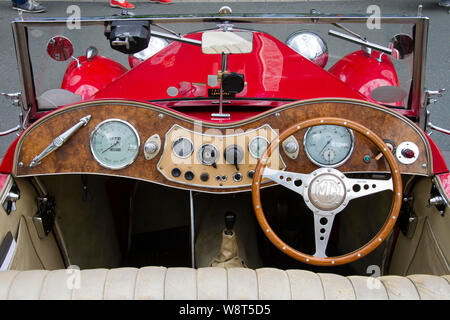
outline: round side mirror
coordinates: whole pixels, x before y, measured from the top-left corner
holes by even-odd
[[[412,53],[414,49],[414,42],[410,35],[404,34],[397,34],[392,38],[391,43],[391,47],[397,51],[399,53],[394,56],[397,59],[404,59]]]
[[[71,41],[67,38],[63,36],[55,36],[50,39],[47,45],[47,52],[51,58],[57,61],[65,61],[71,58],[73,55],[74,50]]]

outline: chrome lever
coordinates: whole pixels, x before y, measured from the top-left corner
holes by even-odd
[[[442,97],[442,92],[443,94],[446,90],[447,89],[443,88],[439,90],[426,90],[424,91],[425,95],[425,100],[424,98],[426,105],[437,103],[436,102],[438,101],[437,97],[438,98]]]
[[[22,127],[21,125],[17,125],[17,126],[4,131],[0,132],[0,136],[5,136],[17,131],[21,129]]]
[[[82,127],[86,125],[91,119],[91,115],[81,118],[78,123],[54,139],[49,146],[46,147],[40,154],[33,158],[33,159],[29,166],[34,167],[40,164],[43,158],[44,158],[56,150],[60,147],[74,134]]]
[[[12,102],[13,106],[20,106],[21,92],[7,93],[3,93],[2,91],[1,95],[8,99],[10,99]]]

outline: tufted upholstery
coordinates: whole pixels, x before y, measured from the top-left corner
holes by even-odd
[[[263,268],[255,270],[240,268],[227,269],[212,267],[196,269],[188,268],[145,267],[140,269],[132,268],[82,270],[77,272],[65,270],[47,271],[43,270],[21,271],[0,271],[0,299],[146,299],[189,300],[194,299],[237,300],[248,299],[252,300],[303,299],[450,299],[450,276],[412,275],[406,277],[394,276],[384,276],[377,278],[358,276],[346,277],[328,273],[317,273],[301,270],[282,270],[271,268]]]

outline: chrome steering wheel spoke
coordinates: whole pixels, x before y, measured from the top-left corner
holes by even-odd
[[[346,183],[348,188],[348,192],[347,199],[350,200],[358,198],[367,196],[373,194],[384,191],[389,190],[393,191],[393,183],[392,178],[387,180],[375,179],[365,179],[351,178],[347,178]]]
[[[309,174],[304,174],[272,169],[265,166],[262,177],[267,178],[285,187],[294,191],[302,196],[304,192],[304,186],[306,182],[309,177]]]
[[[314,213],[314,222],[315,244],[315,252],[312,256],[323,258],[327,258],[326,251],[333,224],[334,219],[335,215],[324,214],[320,212],[318,213]]]

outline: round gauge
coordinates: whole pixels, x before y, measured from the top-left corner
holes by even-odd
[[[177,139],[176,139],[172,145],[172,148],[173,152],[177,157],[182,158],[186,158],[190,156],[194,150],[194,148],[193,144],[191,140],[185,137],[181,137]]]
[[[304,146],[306,154],[312,162],[320,166],[329,167],[336,167],[342,165],[350,156],[353,150],[354,144],[354,137],[352,131],[342,126],[330,125],[321,125],[309,128],[306,133],[304,139]]]
[[[207,165],[214,165],[217,161],[219,157],[219,153],[217,149],[214,145],[210,144],[203,144],[198,151],[198,158],[201,163]]]
[[[234,144],[226,147],[224,153],[224,157],[226,162],[230,164],[239,164],[244,158],[244,152],[240,146]]]
[[[255,158],[260,158],[267,148],[269,144],[269,143],[267,139],[263,137],[258,136],[249,141],[248,147],[250,154]]]
[[[97,125],[91,133],[90,140],[90,147],[94,158],[101,166],[115,170],[121,169],[133,163],[139,153],[140,141],[138,133],[132,125],[125,121],[118,119],[108,119]]]

